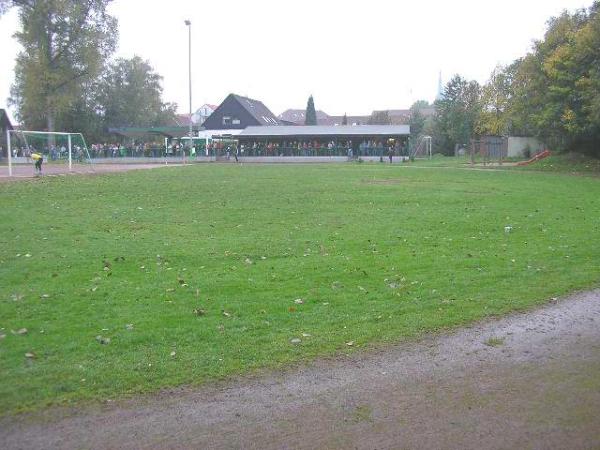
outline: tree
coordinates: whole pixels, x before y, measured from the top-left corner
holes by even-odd
[[[600,56],[600,2],[596,2],[587,10],[578,10],[573,13],[565,12],[558,17],[551,19],[543,40],[535,43],[534,50],[519,62],[512,86],[514,97],[511,103],[511,120],[520,124],[524,124],[529,132],[540,137],[553,149],[586,151],[600,156],[598,144],[600,136],[600,72],[597,67]]]
[[[103,76],[100,86],[100,93],[99,97],[100,111],[106,127],[127,127],[160,126],[175,116],[176,105],[163,103],[161,98],[162,92],[162,77],[156,73],[149,63],[138,56],[134,56],[131,60],[120,58],[109,65]]]
[[[481,91],[481,112],[476,125],[476,133],[482,135],[506,135],[510,131],[509,112],[510,103],[512,98],[512,81],[514,74],[514,68],[511,66],[505,67],[501,66],[497,66],[492,73],[489,81],[483,87]]]
[[[347,114],[345,113],[342,119],[342,125],[348,125],[348,121]]]
[[[442,99],[435,102],[436,110],[434,118],[435,142],[439,152],[449,155],[453,154],[456,145],[467,145],[475,132],[475,128],[480,112],[480,85],[475,81],[469,81],[456,74],[446,85]]]
[[[61,128],[73,128],[67,121],[70,116],[69,112],[86,94],[85,85],[100,74],[107,59],[114,51],[117,40],[117,20],[107,13],[107,5],[111,0],[2,0],[1,10],[5,11],[9,6],[19,8],[20,31],[15,34],[16,38],[23,48],[17,58],[15,72],[15,82],[11,89],[11,104],[15,105],[17,118],[27,127],[36,128],[45,128],[49,131],[54,131],[57,126]]]
[[[387,111],[374,111],[369,119],[368,124],[373,125],[389,125],[391,124],[391,120],[389,116],[389,111],[385,110]]]
[[[420,100],[415,102],[414,102],[410,109],[410,114],[409,121],[411,136],[414,142],[415,142],[422,133],[425,126],[426,120],[425,116],[421,113],[421,109],[430,107],[429,103],[425,100]]]
[[[317,121],[316,112],[314,104],[313,96],[311,95],[308,100],[306,109],[305,120],[305,125],[317,125]]]

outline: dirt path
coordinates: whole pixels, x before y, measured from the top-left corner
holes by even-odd
[[[171,164],[167,165],[158,163],[142,163],[120,164],[116,163],[104,164],[73,164],[72,171],[69,171],[68,165],[64,164],[44,164],[43,169],[44,177],[75,175],[91,175],[118,172],[124,172],[133,170],[150,169],[165,167],[177,167],[181,165],[177,164]],[[20,164],[18,165],[13,165],[13,177],[8,177],[8,166],[0,166],[0,182],[10,182],[36,179],[40,178],[35,177],[33,165],[28,165]]]
[[[0,420],[0,447],[6,449],[29,448],[218,448],[383,449],[390,448],[507,449],[511,448],[576,449],[600,448],[600,289],[568,298],[528,314],[520,314],[467,328],[445,336],[429,337],[415,343],[402,344],[383,350],[330,361],[318,361],[309,367],[204,389],[185,389],[134,400],[72,410],[56,409],[33,415]]]

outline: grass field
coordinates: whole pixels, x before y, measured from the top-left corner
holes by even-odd
[[[600,185],[598,178],[517,171],[480,171],[359,164],[302,166],[199,165],[89,177],[60,177],[0,185],[0,403],[3,414],[89,399],[106,399],[183,384],[198,384],[232,375],[415,337],[423,333],[451,328],[485,317],[523,309],[570,291],[595,285],[600,278]]]

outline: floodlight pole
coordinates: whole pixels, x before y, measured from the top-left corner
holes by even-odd
[[[191,153],[193,133],[192,126],[192,76],[191,55],[192,57],[191,48],[191,20],[185,20],[185,23],[188,28],[188,36],[189,40],[188,51],[189,73],[189,143],[190,153]],[[183,149],[183,158],[185,164],[185,149]]]
[[[7,141],[8,169],[9,177],[12,177],[12,153],[11,146],[10,131],[7,127]]]

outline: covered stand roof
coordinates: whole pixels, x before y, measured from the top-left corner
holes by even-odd
[[[109,128],[109,133],[131,138],[141,138],[150,135],[158,135],[171,138],[177,138],[184,137],[189,135],[189,127],[125,127],[121,128]],[[199,131],[200,127],[195,124],[192,128],[195,135]]]
[[[243,130],[238,136],[240,138],[288,137],[292,138],[325,137],[331,137],[335,136],[344,137],[377,137],[400,136],[406,136],[410,135],[410,125],[361,125],[353,126],[349,125],[347,126],[250,126]]]

